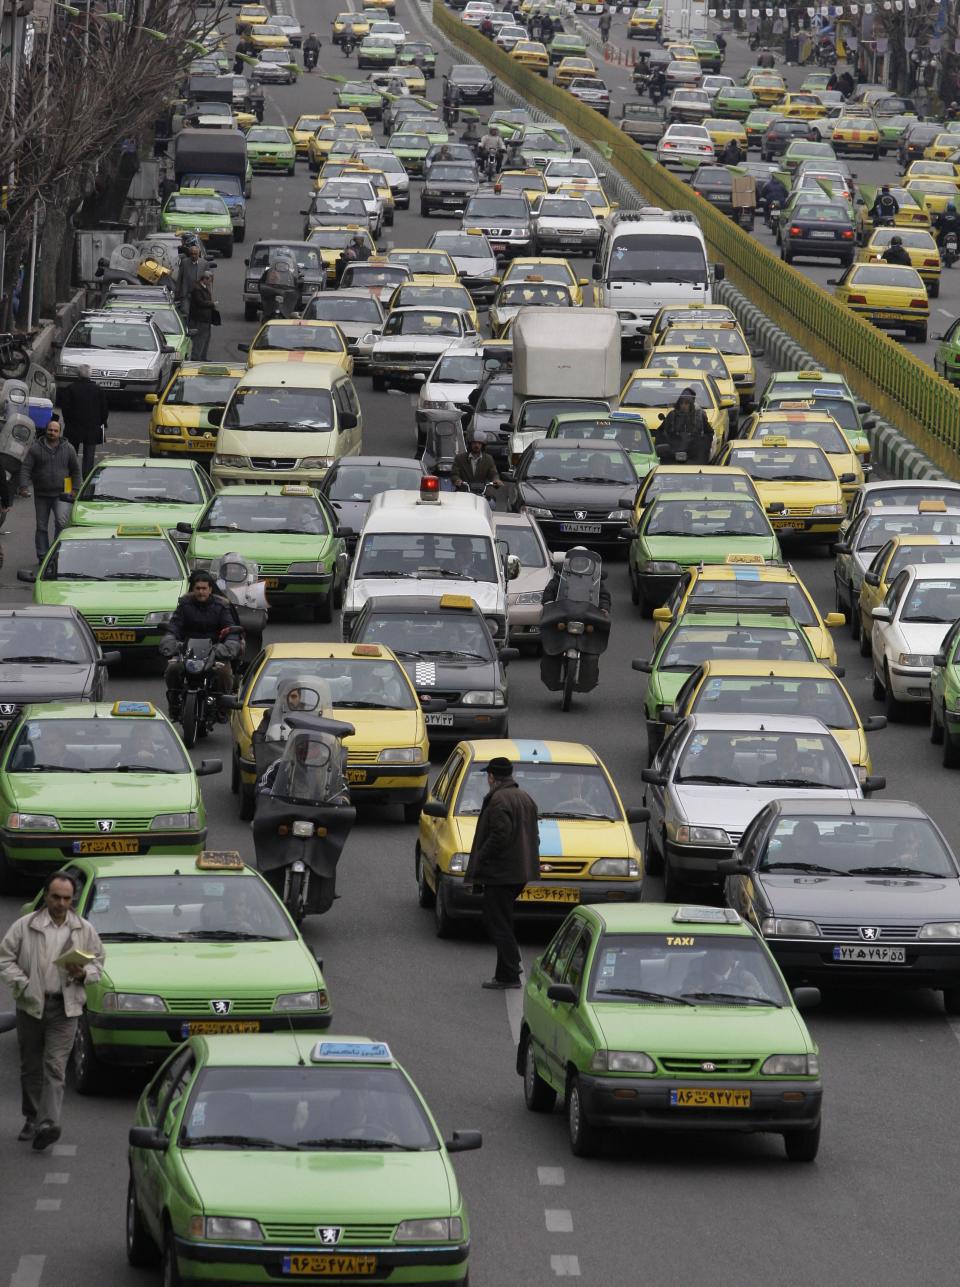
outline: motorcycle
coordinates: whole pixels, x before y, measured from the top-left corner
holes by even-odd
[[[836,66],[838,59],[837,51],[833,43],[828,40],[823,40],[816,46],[815,57],[817,64],[822,67],[832,67]]]
[[[942,237],[941,250],[941,256],[944,268],[952,268],[958,257],[960,257],[960,241],[958,241],[958,234],[952,231],[947,233]]]
[[[466,450],[466,446],[461,421],[456,418],[434,421],[428,426],[421,455],[426,471],[439,477],[441,491],[454,491],[451,475],[456,456]]]
[[[346,34],[341,42],[341,51],[346,58],[351,57],[354,51],[356,43],[355,37],[351,34]]]
[[[777,227],[779,222],[781,206],[779,202],[775,201],[771,201],[767,203],[764,216],[764,221],[767,227],[776,235]]]
[[[564,561],[556,600],[543,605],[540,624],[541,658],[541,680],[549,690],[561,692],[561,710],[570,710],[573,692],[588,692],[597,686],[599,676],[599,657],[607,648],[610,626],[609,615],[599,607],[602,560],[596,552],[581,547],[568,552]]]
[[[303,59],[304,67],[307,72],[313,72],[318,63],[319,55],[319,49],[311,47],[305,47],[303,54]]]
[[[479,165],[481,177],[485,182],[492,182],[499,171],[499,154],[496,150],[490,149],[481,149],[479,155]]]
[[[189,749],[210,732],[216,723],[222,694],[214,682],[215,669],[222,661],[238,659],[242,652],[242,633],[238,626],[221,632],[221,637],[216,643],[208,638],[188,639],[181,651],[183,664],[183,686],[179,695],[177,722],[181,725],[184,745]]]

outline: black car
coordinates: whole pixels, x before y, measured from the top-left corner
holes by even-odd
[[[354,551],[371,499],[380,492],[399,490],[419,491],[424,468],[420,460],[389,456],[355,455],[342,457],[333,464],[325,476],[319,490],[331,504],[338,523],[350,552]]]
[[[458,92],[460,104],[495,104],[495,77],[480,64],[470,64],[455,64],[446,79],[450,87],[455,87]]]
[[[475,165],[437,161],[431,167],[430,173],[425,176],[420,198],[420,212],[422,216],[428,216],[436,211],[452,214],[463,212],[468,201],[480,188]]]
[[[620,129],[632,139],[643,146],[657,144],[664,131],[665,125],[661,111],[657,106],[639,102],[625,102],[622,106],[621,112]]]
[[[464,213],[462,224],[464,228],[476,228],[485,234],[495,256],[500,259],[532,253],[533,239],[530,205],[523,194],[499,195],[482,192],[471,199]]]
[[[923,987],[943,989],[946,1012],[960,1014],[960,867],[940,829],[920,807],[909,801],[840,801],[783,799],[767,804],[749,824],[733,857],[723,862],[726,901],[760,931],[790,983],[833,984],[839,986]]]
[[[789,263],[797,257],[838,259],[846,267],[854,262],[856,245],[854,219],[845,205],[813,201],[799,201],[789,209],[789,217],[781,217],[778,224],[778,236],[783,261]]]
[[[924,159],[924,151],[933,141],[936,136],[944,130],[941,122],[918,121],[910,125],[901,138],[898,149],[898,157],[901,167],[905,171],[913,161]]]
[[[700,165],[694,173],[690,181],[691,188],[723,213],[732,216],[734,207],[732,198],[733,188],[733,175],[730,169],[723,166],[711,165]]]
[[[779,118],[770,123],[762,136],[760,146],[762,161],[769,161],[784,154],[791,143],[799,139],[813,141],[815,136],[808,122],[799,119]]]
[[[632,511],[621,507],[623,494],[636,490],[637,476],[628,454],[616,443],[594,441],[538,440],[525,451],[515,472],[505,475],[509,483],[506,508],[514,512],[524,511],[536,519],[550,549],[587,543],[591,546],[619,545]]]
[[[443,595],[439,599],[425,596],[373,597],[367,600],[353,622],[348,642],[384,645],[392,649],[413,683],[422,706],[431,743],[485,737],[508,737],[507,684],[503,665],[520,654],[515,648],[498,648],[482,612],[468,593]]]
[[[103,701],[107,665],[120,659],[119,652],[102,653],[91,627],[74,607],[54,605],[32,605],[21,607],[0,609],[0,731],[5,730],[25,704],[58,701]]]
[[[475,438],[483,442],[487,450],[493,457],[499,470],[507,467],[509,460],[509,447],[511,432],[509,422],[512,406],[512,371],[500,370],[491,375],[469,397],[474,411],[464,423],[464,436],[468,442]]]

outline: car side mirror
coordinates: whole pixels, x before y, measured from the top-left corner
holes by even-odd
[[[232,694],[226,694],[219,697],[219,704],[224,708],[234,710],[241,709],[243,704],[241,699],[238,695]]]
[[[591,278],[583,277],[579,277],[578,280],[578,285],[583,286],[589,284]]]
[[[337,535],[341,537],[352,537],[357,534],[355,530],[348,526],[341,526],[343,525],[337,527]]]
[[[148,393],[144,399],[145,403],[149,405],[156,405],[159,401],[159,396],[155,393]]]
[[[852,553],[852,548],[848,542],[838,542],[833,545],[833,553],[836,555],[844,555]]]
[[[645,768],[641,770],[641,780],[648,784],[662,787],[666,785],[667,781],[666,775],[656,770],[649,768]]]
[[[874,620],[889,622],[892,618],[891,610],[886,605],[881,605],[872,609],[871,615]]]
[[[731,857],[719,860],[716,865],[716,870],[721,874],[740,874],[745,875],[750,874],[752,867],[744,861],[738,849]]]
[[[595,262],[592,266],[591,275],[593,281],[602,281],[603,272],[602,269],[602,264]]]
[[[571,985],[566,983],[550,984],[547,990],[547,998],[557,1003],[571,1004],[573,1005],[577,1004],[578,998],[577,993]]]
[[[520,650],[517,648],[507,647],[501,649],[498,654],[498,658],[503,665],[506,665],[520,657]]]
[[[863,782],[862,787],[864,795],[868,796],[874,792],[884,790],[887,785],[885,776],[879,775],[870,775]]]
[[[642,806],[625,808],[626,821],[631,824],[639,824],[648,822],[650,818],[650,810]]]
[[[842,628],[846,623],[846,617],[845,613],[839,612],[829,612],[824,619],[824,623],[828,629]]]
[[[103,653],[97,662],[97,666],[108,667],[119,663],[122,655],[119,650],[113,650]]]
[[[421,810],[422,814],[432,818],[443,819],[448,816],[448,806],[436,798],[431,798],[426,801]]]
[[[948,663],[947,653],[943,652],[938,652],[934,658],[934,665],[940,667],[945,667]]]
[[[872,715],[863,720],[863,728],[865,732],[872,732],[879,731],[887,727],[887,717],[882,715]]]
[[[176,523],[175,531],[189,536],[193,534],[193,525],[188,522],[183,521]]]
[[[653,614],[653,621],[668,622],[672,620],[672,614],[670,609],[665,606],[661,606],[654,609]]]
[[[632,496],[624,496],[619,499],[618,504],[620,508],[632,509],[636,502],[636,495]]]
[[[222,772],[223,764],[222,760],[218,758],[208,760],[204,759],[195,769],[196,776],[201,777],[214,775]]]
[[[799,1011],[806,1011],[815,1008],[821,1003],[821,993],[819,988],[808,986],[793,988],[792,993],[794,1003]]]
[[[347,431],[356,427],[358,423],[358,418],[356,414],[352,412],[341,412],[339,416],[339,427],[340,431]]]
[[[856,404],[856,409],[860,415],[866,415],[872,410],[871,405],[863,401],[858,401]]]
[[[169,1142],[169,1138],[155,1126],[143,1127],[131,1127],[128,1133],[128,1142],[130,1147],[153,1151],[166,1152]]]
[[[632,670],[642,673],[652,673],[652,662],[647,659],[634,659],[631,663]]]
[[[37,576],[36,570],[32,569],[19,569],[17,572],[17,577],[18,581],[29,583],[35,583]]]
[[[447,699],[433,696],[427,693],[418,694],[421,708],[427,709],[431,713],[442,713],[447,709],[448,703]]]
[[[848,484],[856,482],[856,475],[851,472],[849,473],[845,473],[839,476],[839,480],[841,484]]]
[[[474,1130],[453,1131],[450,1139],[444,1141],[444,1146],[448,1152],[459,1152],[475,1150],[482,1147],[482,1136],[481,1132]]]
[[[676,709],[672,707],[664,707],[661,712],[661,720],[666,725],[673,726],[680,722],[682,717]]]
[[[515,476],[514,470],[511,469],[499,470],[501,481],[513,481]]]
[[[840,279],[827,279],[827,284],[833,285],[835,286],[840,284]]]
[[[207,420],[211,426],[218,427],[222,425],[224,411],[224,407],[212,407],[207,413]]]
[[[237,343],[237,348],[239,352],[249,353],[251,347],[249,343]]]
[[[864,583],[873,587],[878,587],[880,584],[880,577],[877,572],[869,571],[864,576]]]

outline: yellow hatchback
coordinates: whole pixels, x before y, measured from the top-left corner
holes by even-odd
[[[920,343],[927,342],[929,303],[926,288],[915,268],[895,265],[854,263],[836,283],[835,298],[880,328],[904,330],[909,337]]]
[[[731,141],[736,141],[745,154],[749,145],[746,128],[743,122],[729,118],[707,118],[702,122],[703,126],[707,131],[714,146],[715,152],[718,152]]]
[[[628,39],[647,38],[655,39],[663,18],[661,8],[649,5],[644,8],[638,7],[633,11],[627,25],[627,31]]]
[[[566,88],[573,79],[584,76],[597,76],[598,72],[593,60],[587,57],[577,56],[569,56],[561,59],[554,72],[554,83],[561,88]]]
[[[235,22],[236,34],[241,34],[255,26],[266,24],[271,16],[269,10],[262,4],[242,4],[236,16]]]
[[[477,308],[468,290],[462,283],[456,284],[427,285],[414,281],[399,284],[393,291],[384,305],[387,311],[403,307],[448,308],[458,309],[469,317],[475,330],[479,331],[479,318]]]
[[[834,417],[825,412],[781,410],[752,413],[739,427],[738,438],[743,440],[776,438],[797,439],[816,443],[826,454],[840,482],[845,502],[849,503],[858,488],[865,480],[864,470],[859,456]]]
[[[247,39],[254,52],[266,49],[291,49],[290,41],[284,30],[271,24],[261,24],[263,25],[251,27],[247,34]]]
[[[815,442],[803,439],[772,436],[758,440],[731,442],[721,454],[718,463],[740,467],[753,479],[763,504],[778,535],[803,539],[809,542],[835,542],[847,508],[839,476],[831,458]]]
[[[265,730],[280,681],[301,678],[325,682],[330,692],[329,710],[334,718],[349,722],[356,731],[343,740],[347,755],[346,775],[353,803],[397,801],[402,807],[405,823],[416,823],[426,796],[429,767],[427,730],[415,689],[391,650],[380,645],[327,642],[269,643],[248,667],[230,719],[233,739],[232,790],[240,795],[241,818],[252,818],[257,765],[254,734]]]
[[[960,174],[958,174],[958,167],[955,163],[948,161],[917,160],[910,163],[904,174],[904,182],[908,184],[911,179],[922,178],[932,178],[954,182],[960,187]]]
[[[781,103],[786,96],[788,91],[786,82],[780,75],[758,72],[748,78],[745,86],[751,90],[761,107],[770,107]]]
[[[909,256],[913,268],[918,272],[926,287],[929,299],[939,297],[942,263],[938,247],[932,232],[922,229],[904,229],[883,227],[874,230],[866,244],[859,252],[858,259],[862,262],[881,262],[884,251],[889,247],[893,238],[897,236]]]
[[[332,123],[341,127],[352,127],[360,138],[367,140],[373,139],[373,130],[364,112],[358,108],[332,108],[329,113]]]
[[[708,344],[722,355],[738,390],[741,406],[750,402],[755,390],[756,375],[753,354],[737,322],[711,321],[707,315],[702,324],[696,319],[691,322],[678,322],[658,332],[655,340],[656,346],[698,345]]]
[[[574,179],[558,185],[556,189],[556,196],[572,196],[581,198],[587,201],[598,221],[605,219],[618,207],[619,203],[610,200],[601,185],[587,180],[578,180]]]
[[[337,364],[350,376],[353,372],[353,364],[344,335],[335,322],[294,319],[274,319],[264,322],[249,345],[239,344],[240,351],[247,351],[249,368],[267,362],[311,363],[320,362]]]
[[[923,160],[947,160],[960,148],[960,140],[957,133],[948,132],[939,134],[928,144],[923,153]]]
[[[549,191],[542,172],[534,167],[530,167],[520,170],[504,170],[497,176],[494,186],[494,192],[505,194],[521,192],[531,205]]]
[[[548,77],[549,69],[549,56],[545,47],[540,41],[520,40],[509,53],[509,57],[518,64],[528,67],[544,77]]]
[[[905,189],[926,211],[931,217],[943,212],[948,203],[956,203],[958,199],[957,185],[952,179],[924,178],[912,178],[905,183]]]

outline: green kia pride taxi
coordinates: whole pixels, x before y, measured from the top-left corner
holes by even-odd
[[[384,97],[374,86],[362,81],[348,81],[337,89],[337,108],[359,108],[369,115],[378,118],[382,113]]]
[[[192,568],[212,568],[224,554],[236,552],[258,563],[270,604],[297,603],[312,606],[316,620],[330,623],[334,607],[341,605],[348,564],[345,539],[338,535],[335,514],[317,491],[305,485],[236,485],[218,492],[208,503],[190,537],[186,558]],[[180,530],[190,531],[185,523]]]
[[[303,1034],[193,1036],[170,1057],[141,1096],[130,1135],[126,1233],[127,1259],[138,1268],[160,1260],[163,1284],[191,1281],[243,1283],[311,1282],[415,1284],[467,1283],[470,1240],[467,1213],[449,1154],[482,1146],[478,1131],[461,1131],[444,1141],[422,1095],[385,1043],[354,1036],[325,1036],[313,1042]]]
[[[252,166],[256,169],[270,169],[291,175],[295,174],[296,158],[296,147],[287,130],[281,126],[269,125],[255,125],[248,130],[246,136],[248,155]]]
[[[525,987],[517,1061],[527,1107],[533,1112],[549,1112],[560,1094],[565,1097],[570,1148],[577,1157],[599,1152],[605,1129],[646,1128],[668,1131],[737,1131],[781,1134],[790,1161],[812,1162],[819,1146],[822,1089],[818,1051],[797,1008],[819,1000],[817,989],[799,987],[792,995],[767,945],[733,909],[649,903],[584,905],[571,912],[531,971]]]
[[[160,231],[179,233],[187,232],[196,233],[204,243],[220,251],[226,259],[232,256],[234,237],[230,212],[222,196],[213,188],[190,187],[172,192],[167,199],[160,216]]]
[[[431,141],[426,133],[404,133],[397,131],[390,139],[387,145],[389,149],[402,164],[409,174],[414,174],[418,175],[422,173],[426,156],[431,146]]]
[[[193,858],[202,850],[206,834],[206,814],[197,778],[221,771],[221,760],[202,761],[195,769],[170,722],[148,701],[119,700],[115,702],[55,703],[25,706],[7,730],[0,751],[0,886],[10,887],[19,873],[36,880],[75,857],[166,853]]]
[[[180,521],[194,523],[215,489],[199,463],[192,460],[156,459],[120,456],[107,459],[98,464],[84,482],[73,505],[71,524],[84,526],[155,525],[167,530],[174,529]]]
[[[189,572],[179,548],[157,525],[140,528],[124,525],[111,531],[104,527],[68,527],[60,533],[36,574],[24,571],[22,579],[35,577],[33,599],[36,604],[68,605],[77,609],[92,628],[99,643],[125,651],[156,650],[181,596],[187,593]]]

